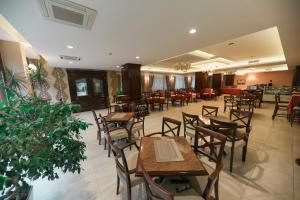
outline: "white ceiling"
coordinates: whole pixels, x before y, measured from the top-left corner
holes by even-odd
[[[191,0],[187,1],[177,0],[132,0],[128,1],[120,0],[72,0],[98,11],[93,28],[90,31],[45,20],[42,16],[36,0],[0,0],[0,12],[48,61],[51,65],[61,67],[73,67],[103,69],[112,69],[116,66],[129,62],[145,64],[153,63],[160,60],[216,44],[272,27],[277,26],[288,65],[292,66],[300,64],[300,11],[300,0],[228,0],[224,1],[214,0]],[[62,54],[81,57],[82,61],[71,65],[66,61],[61,61],[58,56]],[[189,34],[189,28],[197,28],[197,33],[193,35]],[[74,50],[67,49],[66,45],[74,45]],[[254,51],[248,55],[256,55]],[[247,52],[240,56],[248,56]],[[139,61],[134,58],[140,56]],[[111,57],[107,54],[111,52]]]

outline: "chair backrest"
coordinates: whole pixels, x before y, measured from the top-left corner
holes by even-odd
[[[219,107],[218,109],[218,107],[210,106],[203,105],[202,108],[202,116],[217,116],[218,112]]]
[[[162,124],[162,136],[164,136],[168,134],[168,133],[172,133],[174,137],[175,136],[179,136],[180,133],[181,121],[176,120],[171,118],[165,117],[163,117]]]
[[[127,161],[123,150],[119,148],[117,147],[119,146],[114,145],[111,138],[109,134],[107,134],[107,137],[108,143],[110,146],[114,156],[116,167],[117,172],[120,178],[125,178],[126,183],[129,184],[130,182],[130,173],[128,167]]]
[[[184,134],[187,130],[196,131],[196,127],[200,125],[200,120],[198,115],[189,114],[184,112],[182,112],[183,120],[184,130]]]
[[[214,170],[212,174],[209,175],[207,183],[202,195],[203,198],[208,200],[213,199],[215,198],[211,198],[211,194],[213,189],[213,184],[214,186],[216,182],[222,169],[223,169],[223,161],[221,161],[217,166],[215,170]]]
[[[96,124],[98,128],[98,131],[102,130],[101,129],[100,124],[102,123],[100,122],[99,121],[100,118],[98,118],[96,113],[94,109],[91,110]]]
[[[280,94],[275,94],[275,104],[281,103],[280,102]]]
[[[222,160],[223,153],[226,141],[226,136],[206,128],[199,126],[196,129],[196,133],[194,143],[194,152],[197,153],[201,154],[207,157],[211,160],[212,160],[218,165]],[[199,144],[199,138],[202,143],[203,144]],[[207,147],[209,151],[207,153],[206,148]]]
[[[143,164],[140,162],[139,164],[142,170],[144,182],[145,183],[147,198],[149,200],[173,200],[174,198],[173,194],[168,191],[162,187],[158,184],[152,179],[144,168]]]
[[[212,174],[209,175],[206,187],[205,188],[202,196],[206,199],[211,199],[211,193],[214,185],[219,175],[219,174],[223,167],[223,163],[222,159],[225,145],[226,141],[226,136],[206,128],[199,126],[196,129],[196,133],[194,143],[194,152],[205,156],[216,163],[216,165],[215,169]],[[199,144],[199,138],[201,142],[203,143]],[[206,147],[208,147],[208,151],[206,151]]]
[[[210,123],[211,129],[215,131],[224,135],[230,139],[235,139],[236,137],[236,135],[237,123],[233,122],[227,122],[213,118],[210,118]]]
[[[251,122],[253,114],[252,112],[247,111],[243,111],[235,109],[232,109],[230,112],[230,119],[238,124],[238,126],[241,126],[245,128],[247,133],[251,132],[250,131]]]

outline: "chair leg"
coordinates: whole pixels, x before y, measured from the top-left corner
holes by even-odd
[[[226,112],[226,106],[224,104],[224,112]]]
[[[107,141],[105,137],[104,139],[104,150],[106,150],[107,145]]]
[[[110,145],[108,145],[108,157],[110,157],[111,149]]]
[[[218,185],[219,181],[219,177],[218,177],[215,183],[215,189],[214,187],[215,191],[215,200],[219,200],[219,194],[218,187],[219,189]]]
[[[245,146],[244,144],[243,149],[242,152],[243,150],[242,155],[242,161],[245,162],[246,158],[247,150],[248,140],[249,139],[245,140]]]
[[[272,120],[274,120],[276,115],[277,115],[278,110],[278,106],[275,106],[274,111],[272,116]]]
[[[230,164],[230,172],[232,172],[233,162],[234,154],[235,142],[232,142],[231,151]]]
[[[99,145],[101,145],[101,131],[98,132],[99,141]]]
[[[131,200],[131,185],[129,182],[127,185],[127,198],[128,196],[127,200]]]
[[[116,193],[118,196],[119,192],[120,180],[120,179],[118,175],[117,176],[117,189]]]

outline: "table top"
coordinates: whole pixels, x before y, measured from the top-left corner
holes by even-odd
[[[150,176],[163,176],[186,175],[191,175],[202,176],[209,175],[201,162],[193,151],[186,139],[183,137],[143,137],[141,140],[141,146],[138,159],[136,171],[136,176],[142,176],[142,172],[138,162],[142,162],[146,171],[148,172]],[[178,147],[178,148],[182,155],[184,160],[183,161],[163,162],[157,162],[155,154],[154,143],[155,140],[162,140],[165,139],[174,139]]]
[[[106,116],[106,121],[111,122],[128,122],[133,116],[133,112],[113,112],[115,113],[111,113]]]
[[[234,121],[232,121],[228,118],[224,116],[215,116],[217,117],[213,116],[205,116],[199,115],[199,119],[207,125],[210,125],[210,120],[211,118],[216,120],[228,123],[232,123]]]

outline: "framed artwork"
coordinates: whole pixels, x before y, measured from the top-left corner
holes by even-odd
[[[237,81],[237,85],[245,85],[246,84],[246,80],[244,79],[240,79],[238,80]]]

